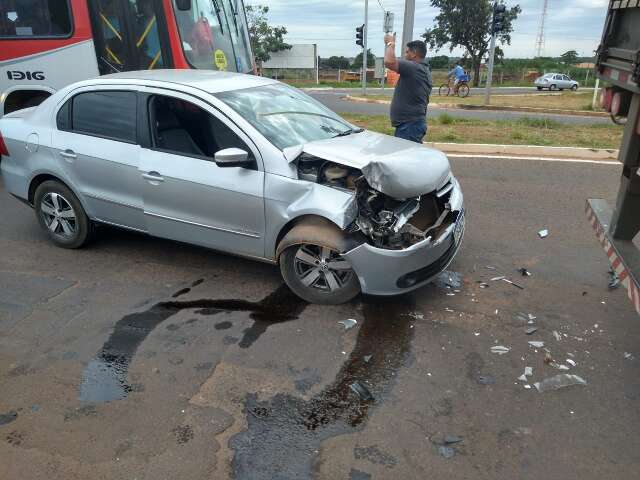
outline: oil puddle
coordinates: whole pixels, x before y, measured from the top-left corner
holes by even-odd
[[[367,420],[369,410],[384,400],[393,388],[396,372],[410,362],[410,347],[414,331],[411,327],[412,299],[406,297],[389,301],[376,301],[364,305],[364,321],[357,338],[356,346],[332,383],[319,394],[307,401],[287,394],[278,394],[266,401],[258,401],[256,394],[247,395],[246,404],[248,429],[231,438],[230,446],[235,452],[233,463],[233,474],[235,479],[296,479],[311,478],[313,463],[321,442],[329,438],[362,429]],[[361,401],[349,387],[356,381],[366,386],[376,399],[372,402]]]
[[[117,322],[113,331],[97,356],[85,368],[79,390],[79,400],[83,402],[100,403],[123,399],[133,388],[128,382],[128,372],[130,364],[138,348],[154,329],[169,318],[184,310],[195,309],[199,315],[215,315],[225,312],[251,312],[250,318],[254,321],[252,326],[246,329],[239,344],[241,348],[249,348],[271,325],[296,319],[303,312],[307,305],[290,291],[287,286],[283,285],[259,302],[250,302],[243,300],[217,300],[205,299],[189,301],[173,301],[157,303],[145,311],[128,315]]]

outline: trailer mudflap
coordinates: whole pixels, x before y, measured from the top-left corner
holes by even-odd
[[[632,241],[614,239],[609,230],[613,211],[606,201],[601,199],[588,199],[586,205],[586,213],[589,221],[596,232],[597,237],[605,251],[612,268],[615,272],[623,285],[627,290],[627,294],[638,314],[640,314],[640,289],[638,281],[640,277],[640,249],[634,245]]]

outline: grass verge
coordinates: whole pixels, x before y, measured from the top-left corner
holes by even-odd
[[[526,117],[516,120],[503,120],[489,121],[470,119],[458,119],[446,114],[430,119],[426,141],[437,142],[545,146],[578,147],[601,149],[618,149],[622,139],[623,127],[612,124],[580,125],[567,125],[552,120]],[[387,116],[371,116],[345,113],[341,115],[351,123],[373,131],[393,135],[394,131]]]

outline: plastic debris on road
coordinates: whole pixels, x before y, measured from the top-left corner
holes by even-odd
[[[444,271],[439,275],[437,276],[434,282],[438,287],[448,289],[458,289],[462,287],[462,279],[460,274],[456,272],[448,271]]]
[[[374,400],[374,397],[366,386],[359,382],[355,382],[348,387],[359,396],[362,401],[368,402]]]
[[[561,341],[562,338],[559,332],[554,330],[552,333],[557,342]]]
[[[462,438],[456,435],[446,435],[444,439],[444,444],[449,445],[454,444],[462,442]]]
[[[371,360],[373,356],[371,355],[367,355],[363,357],[365,363],[369,363]]]
[[[501,280],[519,289],[523,290],[526,289],[522,286],[506,278],[504,278]]]
[[[632,354],[628,352],[624,352],[624,358],[629,360],[633,360],[635,358]]]
[[[532,276],[531,272],[530,272],[524,267],[523,267],[518,270],[521,274],[522,276],[527,277]]]
[[[573,367],[575,367],[577,365],[575,361],[571,359],[567,359],[564,361]]]
[[[518,376],[518,380],[525,382],[529,381],[528,380],[527,377],[529,377],[533,375],[533,369],[534,368],[526,366],[524,372],[519,378]]]
[[[452,448],[448,446],[440,446],[438,450],[440,455],[446,459],[450,459],[454,457],[455,455],[455,450]]]
[[[549,231],[546,229],[544,229],[538,232],[539,237],[543,239],[548,237],[549,235]]]
[[[352,319],[346,319],[348,320],[344,320],[337,322],[340,324],[344,326],[345,330],[349,330],[353,328],[357,325],[358,322],[356,320]]]
[[[497,382],[494,376],[487,374],[482,374],[477,377],[477,380],[480,385],[493,385]]]
[[[526,328],[525,332],[527,335],[531,335],[537,331],[539,329],[536,327],[530,327]]]
[[[499,346],[495,346],[491,347],[491,352],[495,354],[502,355],[509,353],[510,349],[510,348],[503,346],[497,345]]]
[[[587,382],[582,378],[576,375],[568,374],[561,374],[547,378],[542,381],[533,384],[540,393],[559,389],[575,385],[587,385]]]
[[[529,341],[528,344],[533,347],[536,348],[543,348],[544,346],[544,342],[542,341]]]
[[[610,281],[607,287],[611,290],[617,289],[621,284],[621,281],[617,274],[614,270],[610,270],[609,273],[610,277]]]

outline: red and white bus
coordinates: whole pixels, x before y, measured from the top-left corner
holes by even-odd
[[[0,0],[0,116],[19,109],[37,105],[58,89],[73,82],[101,75],[123,71],[166,68],[223,70],[247,73],[255,71],[249,38],[246,14],[243,0]]]

